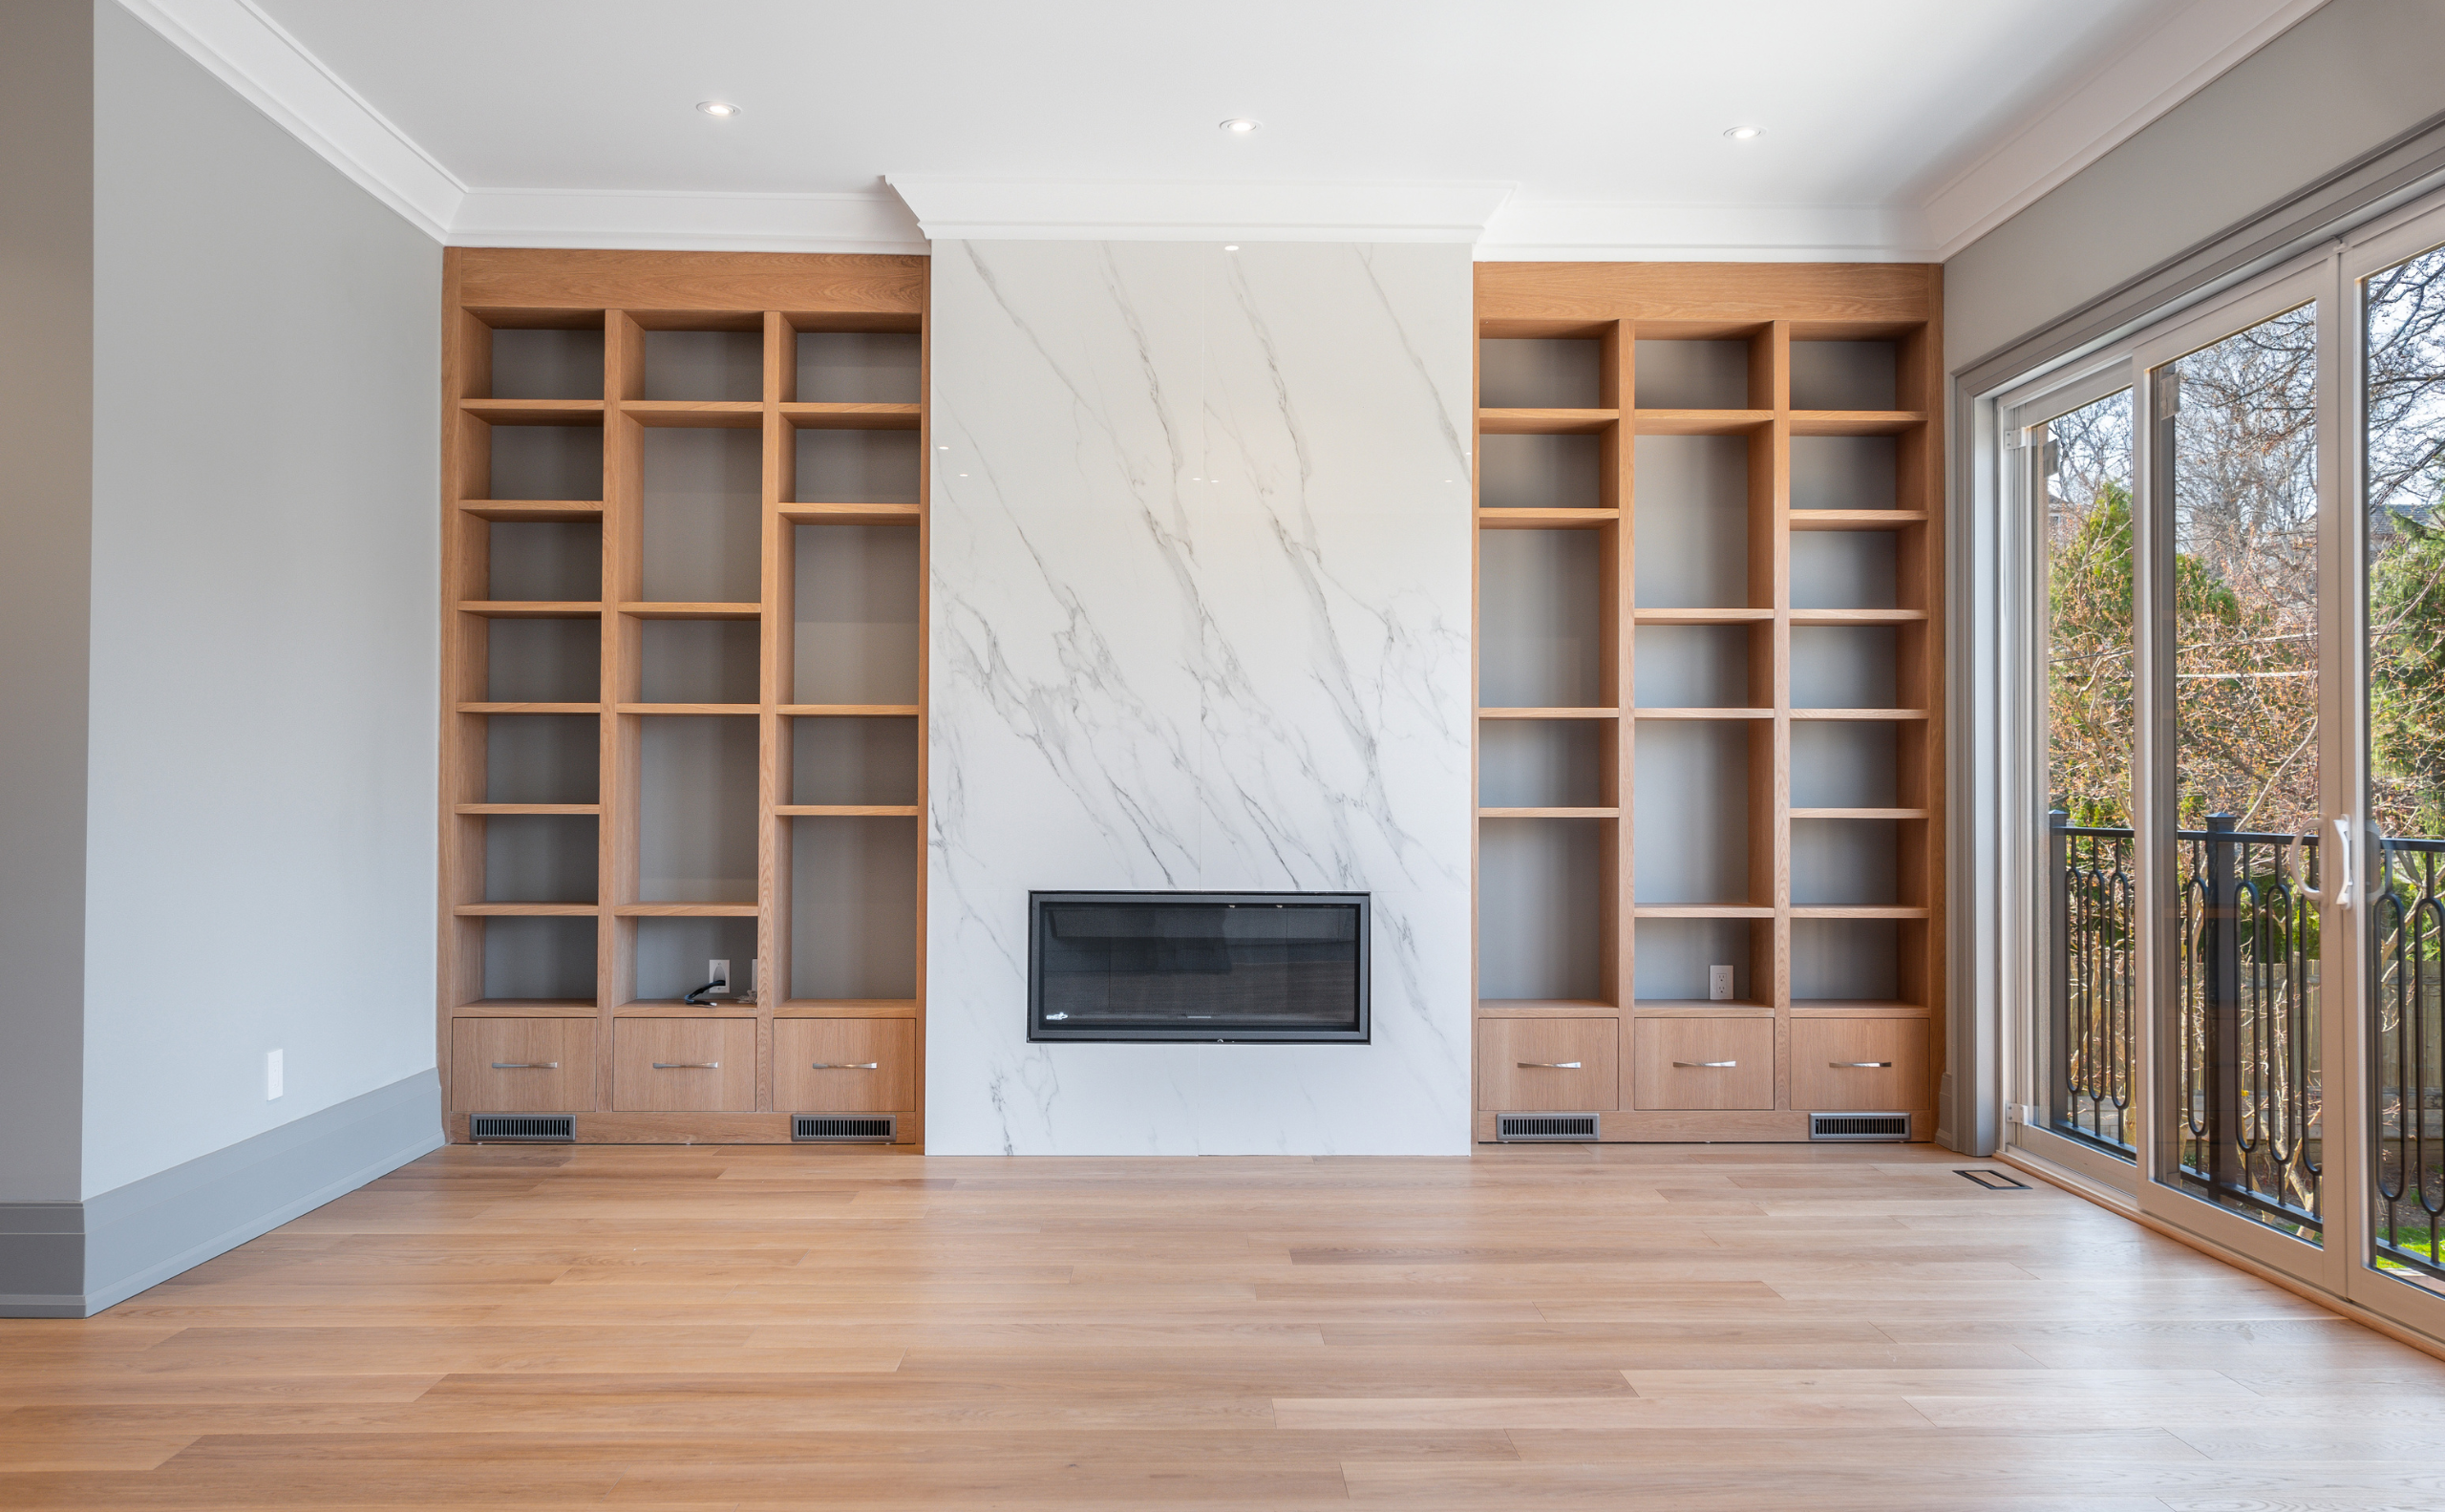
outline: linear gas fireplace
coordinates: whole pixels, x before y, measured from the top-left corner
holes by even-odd
[[[1369,1039],[1368,893],[1035,892],[1031,894],[1030,1040],[1364,1043]]]

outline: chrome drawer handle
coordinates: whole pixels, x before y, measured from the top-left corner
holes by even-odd
[[[1738,1063],[1735,1059],[1716,1062],[1696,1062],[1677,1060],[1673,1062],[1674,1067],[1696,1069],[1723,1069],[1736,1067]]]
[[[1837,1069],[1891,1069],[1895,1063],[1891,1061],[1860,1061],[1859,1062],[1828,1062],[1829,1067]]]
[[[654,1062],[651,1069],[719,1069],[720,1062],[674,1063]]]
[[[831,1063],[818,1062],[811,1064],[811,1069],[837,1069],[873,1071],[879,1069],[879,1063]]]
[[[1518,1069],[1584,1069],[1584,1063],[1580,1061],[1568,1062],[1517,1062]]]
[[[560,1063],[556,1061],[529,1063],[499,1062],[491,1062],[491,1069],[560,1069]]]

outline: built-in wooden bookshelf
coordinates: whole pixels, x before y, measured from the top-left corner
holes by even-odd
[[[1908,1113],[1912,1139],[1931,1137],[1944,1033],[1940,269],[1928,265],[1478,264],[1477,1137],[1493,1139],[1500,1112],[1599,1113],[1605,1140],[1802,1139],[1816,1112]],[[1710,967],[1733,968],[1732,999],[1710,997]]]
[[[793,1114],[895,1114],[900,1142],[923,1140],[926,258],[883,256],[452,249],[445,253],[443,644],[439,1053],[451,1139],[465,1139],[471,1113],[573,1113],[579,1140],[627,1142],[787,1141]],[[701,1007],[681,1003],[714,958],[732,961],[731,990]]]

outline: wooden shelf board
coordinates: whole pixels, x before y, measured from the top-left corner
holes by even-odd
[[[1635,918],[1670,919],[1772,919],[1776,911],[1772,905],[1722,904],[1712,905],[1673,904],[1669,905],[1636,905],[1631,911]]]
[[[456,705],[457,712],[469,714],[527,713],[578,714],[600,715],[601,705],[592,703],[479,702],[470,701]]]
[[[1919,721],[1928,718],[1928,711],[1922,709],[1869,709],[1797,707],[1791,709],[1791,717],[1795,720]]]
[[[740,1004],[730,1000],[718,999],[703,1005],[691,1005],[673,999],[670,1000],[634,1000],[619,1005],[610,1012],[613,1017],[751,1018],[758,1016],[759,1005],[755,1003]]]
[[[1630,711],[1634,719],[1654,720],[1744,720],[1751,721],[1771,720],[1775,713],[1772,708],[1657,708],[1638,707]]]
[[[493,522],[599,522],[603,516],[603,504],[598,500],[462,500],[456,506],[461,513]]]
[[[924,407],[918,403],[793,402],[777,405],[778,412],[796,429],[919,430]]]
[[[784,804],[776,806],[772,812],[781,817],[917,817],[923,812],[920,805],[860,805],[848,804],[816,805]]]
[[[920,1003],[915,999],[827,1000],[788,999],[775,1005],[772,1012],[776,1018],[912,1018],[919,1016]]]
[[[745,621],[761,619],[761,604],[755,603],[628,601],[618,604],[619,612],[639,619],[710,619]]]
[[[1895,905],[1795,905],[1788,910],[1793,919],[1834,920],[1924,920],[1930,912],[1925,906]]]
[[[1771,622],[1775,615],[1772,608],[1735,607],[1668,607],[1633,608],[1633,622],[1638,625],[1694,626]]]
[[[492,424],[529,425],[585,424],[601,426],[606,409],[604,400],[508,399],[460,399],[458,406],[462,414]]]
[[[645,426],[660,428],[760,428],[765,406],[755,401],[627,400],[620,403],[620,413]]]
[[[1617,709],[1570,707],[1553,708],[1486,707],[1477,711],[1480,719],[1617,719],[1622,712]]]
[[[552,815],[599,817],[602,807],[597,804],[512,803],[462,803],[455,806],[454,812],[467,816]]]
[[[913,503],[785,502],[776,506],[780,519],[796,524],[873,525],[917,525],[921,520],[921,506]]]
[[[561,602],[540,601],[459,601],[457,606],[458,611],[485,618],[543,618],[567,619],[599,617],[603,607],[600,602],[576,601]]]
[[[1924,622],[1929,617],[1925,610],[1905,608],[1794,608],[1790,613],[1790,623],[1796,626],[1887,625]]]
[[[796,717],[910,717],[919,714],[921,709],[915,704],[866,705],[798,704],[784,704],[776,707],[780,715]]]
[[[755,901],[734,902],[635,903],[615,905],[610,911],[621,917],[755,917],[759,906]]]
[[[592,999],[478,999],[458,1004],[452,1011],[453,1016],[493,1016],[594,1018],[601,1012]]]
[[[1478,1016],[1494,1018],[1516,1017],[1616,1017],[1622,1011],[1615,1005],[1596,1000],[1479,999],[1477,1005]]]
[[[645,703],[625,703],[614,706],[615,712],[622,714],[650,716],[706,715],[749,716],[760,713],[763,706],[756,704],[692,703],[648,704]]]
[[[1894,530],[1925,524],[1928,517],[1925,511],[1891,509],[1792,509],[1785,516],[1791,530],[1841,531],[1875,530]]]
[[[1637,1000],[1633,1005],[1633,1015],[1639,1017],[1681,1018],[1703,1017],[1732,1017],[1754,1018],[1775,1016],[1774,1005],[1746,1000]]]
[[[1541,408],[1481,408],[1478,412],[1478,430],[1483,435],[1558,435],[1600,433],[1619,422],[1620,412],[1610,409]]]
[[[1636,435],[1684,436],[1737,435],[1754,431],[1772,424],[1775,412],[1768,410],[1634,410],[1632,426]]]
[[[1796,409],[1790,413],[1791,434],[1796,437],[1842,437],[1898,435],[1925,424],[1927,415],[1921,412],[1881,411],[1816,411]]]
[[[1599,528],[1618,522],[1621,512],[1617,509],[1590,508],[1479,508],[1476,513],[1480,529],[1506,529]]]
[[[1480,819],[1541,819],[1611,820],[1619,818],[1620,810],[1616,807],[1580,807],[1537,806],[1533,807],[1480,807],[1478,812]]]
[[[1924,1018],[1930,1016],[1926,1006],[1895,1002],[1870,1001],[1807,1000],[1794,1002],[1790,1010],[1791,1016],[1797,1018]]]
[[[602,911],[598,904],[546,903],[474,903],[455,905],[453,913],[460,917],[595,917]]]
[[[1921,820],[1929,817],[1926,808],[1817,808],[1796,807],[1789,811],[1792,819],[1850,820]]]

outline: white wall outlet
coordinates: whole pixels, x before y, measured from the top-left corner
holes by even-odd
[[[711,983],[710,991],[726,992],[731,990],[730,972],[731,962],[727,959],[711,959],[708,968],[708,979]]]
[[[265,1094],[267,1100],[278,1100],[285,1096],[285,1051],[274,1048],[266,1053],[265,1064]]]
[[[1709,993],[1711,1001],[1731,1001],[1733,996],[1733,967],[1730,965],[1713,965],[1709,968]]]

